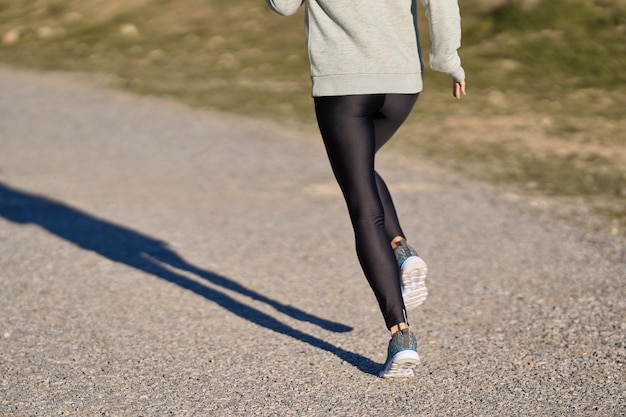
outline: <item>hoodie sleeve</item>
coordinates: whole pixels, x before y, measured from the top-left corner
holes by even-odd
[[[292,15],[296,13],[301,5],[304,3],[304,0],[266,0],[267,3],[272,10],[281,15],[286,16]]]
[[[433,70],[447,74],[453,77],[455,81],[463,81],[465,78],[465,72],[461,65],[461,61],[457,51],[461,44],[461,30],[460,13],[458,5],[458,0],[421,0],[426,10],[426,15],[428,19],[431,39],[432,47],[429,57],[429,65]]]

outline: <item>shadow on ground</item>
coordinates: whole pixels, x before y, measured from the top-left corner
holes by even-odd
[[[59,237],[83,249],[93,251],[110,260],[121,263],[170,282],[204,297],[236,315],[257,325],[300,341],[333,354],[367,374],[375,374],[380,365],[360,355],[335,346],[325,341],[284,324],[270,315],[242,303],[224,293],[205,286],[178,273],[174,269],[194,274],[213,284],[267,304],[280,312],[298,320],[312,323],[332,332],[346,332],[353,329],[345,325],[320,318],[292,306],[286,305],[245,287],[233,280],[194,266],[168,247],[166,243],[125,227],[100,219],[52,199],[18,190],[0,182],[0,216],[11,222],[19,224],[34,224]]]

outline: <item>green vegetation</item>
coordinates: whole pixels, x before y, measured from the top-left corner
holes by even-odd
[[[544,100],[557,100],[575,89],[600,89],[609,93],[618,87],[623,94],[626,83],[626,74],[623,70],[626,58],[626,3],[618,1],[553,0],[540,2],[536,7],[524,9],[523,3],[510,1],[488,12],[472,14],[469,26],[465,32],[465,43],[470,45],[471,52],[467,58],[470,73],[478,75],[475,81],[485,88],[494,83],[502,90],[522,90],[534,98],[533,102]],[[614,97],[621,105],[592,106],[590,111],[607,117],[622,118],[624,99],[622,94]],[[563,105],[561,113],[570,113],[572,108]],[[581,110],[587,107],[581,102]]]
[[[450,99],[448,77],[428,71],[425,77],[426,88],[407,126],[402,129],[394,147],[421,154],[475,177],[508,185],[521,192],[578,198],[618,224],[626,221],[626,77],[626,2],[622,0],[465,0],[461,2],[464,32],[462,56],[468,75],[468,96],[459,104]],[[172,98],[199,107],[310,124],[313,120],[302,12],[288,19],[271,13],[263,0],[14,0],[0,0],[0,63],[46,70],[76,71],[103,75],[109,85],[138,93]],[[426,20],[421,13],[422,43],[427,57],[429,43]]]

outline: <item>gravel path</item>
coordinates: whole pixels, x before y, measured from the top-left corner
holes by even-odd
[[[388,336],[376,304],[356,261],[346,210],[313,127],[306,132],[261,121],[189,109],[180,105],[102,90],[64,76],[0,69],[0,416],[8,416],[418,416],[626,416],[626,263],[624,242],[615,237],[592,234],[556,218],[547,209],[493,187],[460,178],[423,161],[382,154],[379,169],[392,188],[405,230],[430,265],[428,302],[410,315],[423,361],[412,380],[384,380],[373,376],[384,359]]]

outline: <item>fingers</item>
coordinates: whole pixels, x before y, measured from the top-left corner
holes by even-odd
[[[457,81],[453,81],[453,95],[456,99],[460,99],[462,95],[466,95],[465,86],[465,80],[459,82]]]

